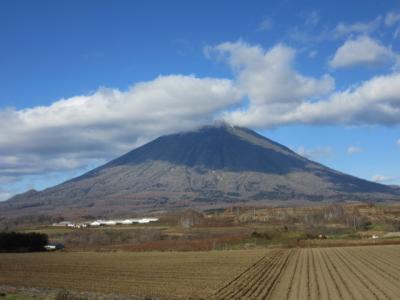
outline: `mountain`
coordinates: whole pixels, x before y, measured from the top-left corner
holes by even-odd
[[[264,137],[249,129],[222,124],[215,126],[208,126],[192,131],[163,136],[81,176],[40,192],[33,190],[16,196],[0,205],[0,212],[7,213],[29,214],[39,212],[49,214],[80,215],[92,215],[99,216],[137,212],[177,209],[188,207],[203,208],[215,208],[238,204],[265,205],[273,203],[298,203],[326,201],[381,201],[400,200],[400,189],[360,179],[331,169],[301,156],[284,146]]]

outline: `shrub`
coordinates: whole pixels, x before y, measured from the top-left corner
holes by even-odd
[[[88,298],[75,295],[72,293],[66,290],[61,290],[56,294],[55,299],[56,300],[85,300]]]
[[[257,238],[269,240],[272,238],[270,234],[266,232],[262,233],[255,231],[251,234],[252,239],[253,238]]]

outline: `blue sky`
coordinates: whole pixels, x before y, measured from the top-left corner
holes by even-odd
[[[234,124],[250,127],[308,157],[347,173],[388,184],[400,184],[400,71],[400,1],[235,1],[0,1],[0,196],[0,201],[31,188],[42,189],[70,178],[163,134],[188,129],[222,119]]]

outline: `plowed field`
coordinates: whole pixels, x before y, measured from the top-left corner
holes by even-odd
[[[113,253],[97,253],[93,252],[67,253],[0,254],[0,285],[33,287],[62,288],[80,292],[86,291],[162,299],[328,299],[400,299],[400,246],[366,246],[362,247],[347,247],[228,251],[195,252]]]
[[[215,295],[217,299],[361,299],[400,299],[400,246],[377,246],[371,247],[316,248],[306,249],[286,250],[271,252],[245,271],[217,291]]]

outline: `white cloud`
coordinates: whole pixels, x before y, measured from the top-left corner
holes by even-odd
[[[300,146],[296,151],[298,154],[307,158],[312,159],[328,158],[332,156],[333,154],[331,147],[323,147],[307,148],[303,147],[305,146]]]
[[[226,112],[223,117],[229,122],[236,123],[242,125],[251,125],[257,127],[262,127],[268,124],[276,123],[281,116],[286,114],[303,103],[304,100],[329,93],[334,87],[334,79],[328,75],[324,75],[320,78],[307,77],[301,74],[294,69],[292,65],[296,53],[295,50],[284,45],[279,44],[270,49],[265,52],[260,46],[251,46],[241,42],[235,43],[223,43],[213,48],[209,48],[209,52],[216,54],[217,58],[224,59],[229,64],[235,74],[236,80],[236,84],[239,90],[249,98],[249,107],[244,110],[238,110],[231,112]]]
[[[50,105],[20,110],[11,109],[0,111],[0,177],[13,178],[17,176],[37,174],[75,169],[85,166],[102,163],[104,160],[129,150],[151,139],[163,134],[191,128],[211,122],[216,114],[238,101],[241,95],[230,80],[173,75],[175,76],[161,76],[152,81],[138,83],[126,91],[103,88],[92,94],[59,100]]]
[[[91,94],[59,100],[48,106],[41,106],[19,110],[13,109],[0,109],[0,180],[17,180],[25,175],[46,174],[53,172],[68,171],[99,164],[163,134],[189,129],[209,123],[220,117],[236,125],[258,128],[267,128],[290,124],[378,124],[389,125],[400,124],[400,73],[394,72],[384,76],[378,76],[343,91],[334,92],[334,79],[326,74],[319,77],[306,76],[294,68],[296,53],[294,49],[281,44],[268,49],[240,42],[223,44],[207,48],[206,54],[224,60],[232,68],[234,79],[201,78],[179,75],[161,76],[151,81],[138,83],[125,91],[102,88]],[[330,155],[330,148],[298,149],[304,155],[315,158]]]
[[[347,153],[350,155],[356,154],[362,152],[362,148],[354,146],[349,146],[347,150]]]
[[[331,67],[335,68],[339,68],[348,67],[356,65],[380,65],[385,64],[389,62],[396,62],[397,56],[391,49],[384,46],[377,41],[367,36],[360,36],[354,39],[349,39],[341,46],[337,50],[333,58],[329,63]]]
[[[272,29],[273,25],[272,19],[268,17],[266,18],[265,18],[260,22],[258,30],[259,29],[261,31],[270,31]]]
[[[400,145],[400,138],[399,138],[396,143],[398,144],[396,145]]]
[[[392,125],[400,123],[400,90],[396,87],[400,86],[400,73],[395,73],[384,76],[377,76],[357,86],[341,92],[334,93],[326,100],[322,100],[314,102],[305,102],[292,112],[281,117],[279,121],[289,123],[295,122],[313,124],[349,124],[353,125],[370,124]]]
[[[384,22],[387,27],[391,27],[397,24],[400,20],[400,13],[392,12],[388,12],[385,17]]]
[[[372,181],[376,182],[381,183],[389,181],[391,181],[393,178],[382,175],[375,175],[372,177]]]
[[[352,125],[371,124],[392,125],[400,123],[400,90],[396,87],[400,86],[400,73],[396,72],[382,76],[377,76],[343,91],[338,91],[326,96],[334,88],[334,80],[328,75],[324,75],[320,78],[307,77],[296,71],[291,64],[296,54],[294,50],[283,45],[278,45],[266,51],[258,46],[252,46],[240,42],[222,44],[208,50],[228,62],[235,74],[237,87],[248,99],[247,105],[238,109],[224,112],[222,116],[228,122],[239,125],[260,128],[269,128],[281,125],[292,124],[341,124]]]

